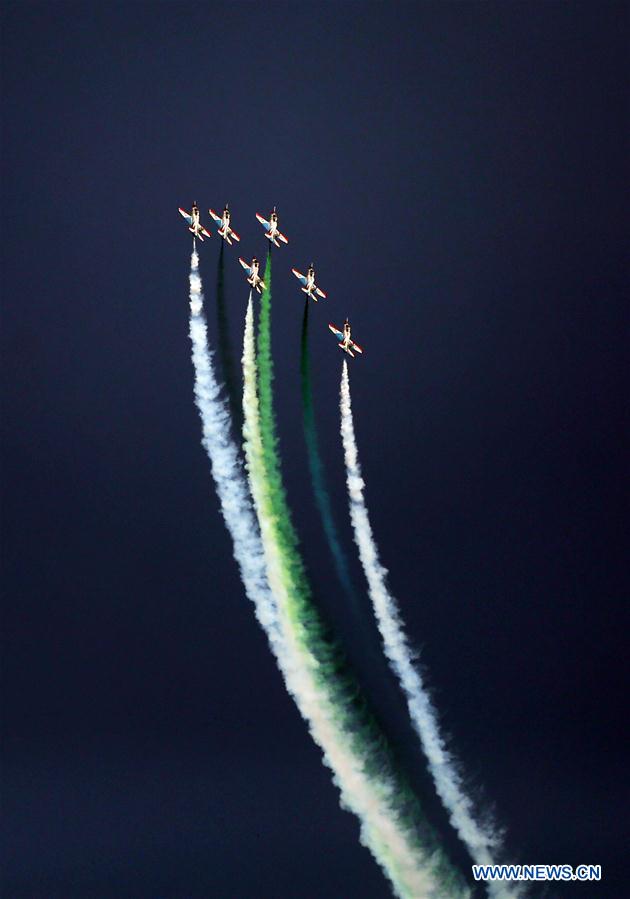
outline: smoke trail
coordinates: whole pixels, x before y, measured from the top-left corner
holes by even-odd
[[[235,365],[229,333],[228,319],[226,310],[224,284],[224,255],[225,241],[221,240],[217,275],[216,296],[218,349],[229,405],[229,409],[235,434],[240,435],[242,431],[242,408],[240,390],[235,372]]]
[[[348,565],[339,538],[333,515],[329,493],[326,485],[324,469],[319,450],[312,392],[309,346],[308,340],[309,302],[308,296],[305,300],[301,338],[301,379],[304,432],[307,446],[308,459],[315,498],[325,534],[333,559],[337,575],[354,608],[358,611],[357,597],[351,580]]]
[[[262,298],[258,350],[256,357],[251,296],[247,311],[243,353],[245,437],[246,463],[260,527],[270,586],[277,604],[278,620],[287,649],[295,664],[295,699],[341,793],[341,804],[359,816],[362,842],[368,847],[392,883],[398,897],[443,899],[469,894],[435,842],[413,796],[402,783],[383,744],[382,736],[367,714],[339,652],[328,636],[310,595],[286,501],[277,453],[272,397],[273,372],[270,337],[271,297],[271,265],[268,257]]]
[[[211,462],[211,468],[221,506],[221,512],[233,541],[234,553],[248,598],[254,603],[257,618],[266,631],[274,649],[280,642],[275,604],[267,582],[264,557],[257,521],[252,508],[245,476],[240,462],[237,448],[230,435],[230,418],[225,402],[221,397],[213,366],[213,355],[207,345],[207,326],[203,309],[203,296],[196,249],[193,249],[191,260],[190,287],[190,313],[189,334],[192,346],[192,359],[195,373],[194,394],[202,422],[202,442]]]
[[[479,864],[493,864],[492,852],[498,848],[498,836],[484,828],[475,818],[471,800],[464,792],[460,776],[439,732],[436,714],[419,672],[413,665],[413,654],[409,646],[396,601],[389,592],[386,583],[387,571],[380,563],[363,495],[364,482],[361,475],[353,422],[347,361],[343,360],[340,397],[341,431],[344,449],[351,517],[355,539],[368,584],[370,596],[388,660],[399,680],[406,697],[411,718],[424,750],[437,791],[449,815],[450,821],[467,847],[473,860]],[[488,884],[489,894],[497,896],[514,896],[520,894],[507,884]]]
[[[266,579],[264,552],[236,447],[230,436],[229,415],[214,373],[213,356],[207,346],[207,331],[197,253],[193,249],[190,279],[190,334],[195,375],[195,398],[202,420],[204,446],[209,456],[223,516],[233,541],[234,553],[248,597],[254,603],[258,619],[264,628],[288,689],[294,697],[318,744],[326,748],[326,762],[333,770],[342,792],[342,803],[362,816],[364,843],[377,847],[379,859],[402,896],[442,897],[456,894],[449,886],[449,872],[442,874],[440,857],[429,858],[427,874],[418,869],[417,855],[404,834],[405,808],[399,814],[403,824],[390,822],[394,789],[380,773],[376,747],[356,759],[348,748],[349,736],[338,737],[337,708],[325,708],[316,685],[315,661],[297,647],[296,631],[279,620],[278,611]],[[245,433],[254,467],[262,465],[262,444],[258,425],[252,304],[250,295],[246,332],[250,377],[245,386],[245,402],[251,406],[250,414],[255,426],[251,432],[246,425]],[[367,741],[367,737],[357,728],[354,739]],[[335,672],[326,670],[320,676],[327,678],[334,676]],[[432,886],[440,874],[441,890]],[[350,704],[351,698],[346,694],[345,703]]]

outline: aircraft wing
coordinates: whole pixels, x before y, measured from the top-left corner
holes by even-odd
[[[214,220],[218,225],[221,225],[222,221],[222,217],[218,215],[211,209],[209,209],[209,213]]]
[[[329,326],[328,326],[330,330],[336,337],[340,342],[343,341],[343,333],[336,328],[337,327],[330,323],[329,322]]]
[[[351,340],[350,342],[352,349],[361,354],[363,353],[363,349],[357,344],[353,341]]]
[[[239,256],[239,261],[242,266],[246,271],[248,275],[251,275],[252,271],[252,270],[251,266],[240,257]]]
[[[186,219],[189,225],[192,224],[192,218],[190,214],[188,214],[185,210],[180,207],[179,206],[179,211],[182,216]]]
[[[315,287],[315,292],[322,298],[326,298],[327,296],[325,292],[318,287]]]
[[[278,231],[276,237],[285,244],[288,244],[288,239],[283,234]]]
[[[292,268],[292,272],[304,286],[305,285],[307,284],[307,280],[305,276],[301,274],[298,270]]]
[[[240,236],[235,232],[231,229],[230,230],[229,234],[235,241],[240,242]]]
[[[271,227],[270,222],[264,219],[261,215],[257,213],[256,216],[257,220],[261,223],[266,231],[269,231]]]
[[[200,230],[203,235],[209,238],[212,235],[202,226],[200,226]]]

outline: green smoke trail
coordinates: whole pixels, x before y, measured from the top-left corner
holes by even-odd
[[[260,526],[269,583],[277,603],[278,617],[287,655],[287,667],[291,672],[292,692],[313,737],[323,751],[325,763],[333,770],[335,782],[340,789],[342,806],[351,809],[361,820],[361,837],[388,876],[398,896],[413,899],[444,899],[469,895],[467,889],[440,849],[415,797],[401,775],[384,738],[367,709],[352,674],[314,604],[301,559],[281,477],[272,395],[273,367],[271,352],[271,260],[268,256],[264,279],[266,287],[262,294],[257,356],[254,351],[253,312],[250,301],[246,322],[243,361],[244,383],[245,449],[249,479]]]
[[[333,515],[330,498],[326,483],[324,469],[319,450],[312,391],[309,346],[308,342],[309,302],[308,296],[305,300],[301,337],[301,357],[300,361],[303,421],[310,473],[316,502],[325,534],[334,562],[337,575],[354,609],[358,612],[358,600],[351,580],[347,562],[341,545]]]
[[[229,333],[229,328],[225,301],[224,278],[224,253],[225,241],[221,240],[217,276],[216,294],[217,300],[217,333],[219,354],[224,383],[226,388],[231,420],[235,434],[240,435],[242,431],[242,408],[240,390],[235,372],[235,365]]]

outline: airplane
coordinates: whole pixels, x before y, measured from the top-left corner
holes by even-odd
[[[326,298],[327,294],[315,285],[315,271],[313,263],[311,263],[306,276],[303,275],[293,267],[292,272],[304,286],[300,289],[317,303],[318,297]]]
[[[223,238],[231,245],[233,240],[240,241],[239,235],[234,232],[230,225],[230,214],[227,202],[221,216],[217,215],[212,209],[209,209],[209,213],[217,225],[219,225],[218,234]]]
[[[251,265],[240,257],[239,258],[239,262],[246,271],[248,276],[246,281],[260,294],[265,287],[265,285],[259,275],[259,262],[257,258],[253,256]]]
[[[343,350],[354,358],[354,351],[363,354],[363,349],[351,339],[351,329],[348,319],[346,319],[343,328],[343,334],[334,324],[329,324],[329,328],[336,337],[339,342],[339,348]]]
[[[189,227],[189,231],[197,238],[203,242],[203,235],[210,238],[211,234],[200,224],[200,218],[199,209],[195,200],[190,214],[180,207],[179,208],[180,214],[188,221]]]
[[[270,215],[270,221],[265,220],[258,212],[256,215],[257,220],[262,224],[266,232],[266,237],[275,245],[279,247],[278,239],[279,240],[286,244],[288,243],[288,238],[278,231],[278,218],[275,205]]]

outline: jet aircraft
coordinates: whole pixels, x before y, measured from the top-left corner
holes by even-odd
[[[313,263],[311,263],[306,276],[303,275],[293,267],[292,272],[302,284],[301,290],[317,303],[318,297],[326,298],[327,294],[315,285],[315,271]]]
[[[189,231],[197,238],[203,242],[204,236],[209,237],[212,235],[200,224],[200,218],[199,209],[195,200],[190,214],[180,207],[179,208],[179,212],[187,221],[189,225]]]
[[[266,232],[266,236],[272,243],[278,247],[280,246],[278,240],[282,241],[284,244],[288,244],[288,239],[278,229],[278,217],[275,205],[270,215],[270,221],[265,220],[258,212],[256,215],[257,220],[262,224]]]
[[[339,348],[343,350],[352,357],[354,358],[356,352],[363,353],[363,349],[351,339],[351,328],[348,319],[345,319],[342,333],[334,324],[329,324],[329,328],[338,340]]]
[[[209,213],[219,227],[218,230],[218,234],[232,246],[232,240],[240,241],[239,235],[234,232],[230,224],[230,214],[227,202],[221,216],[217,215],[212,209],[209,209]]]
[[[257,258],[253,256],[251,264],[248,264],[243,258],[239,257],[239,262],[246,271],[248,276],[246,281],[260,294],[265,287],[265,285],[259,275],[259,262]]]

